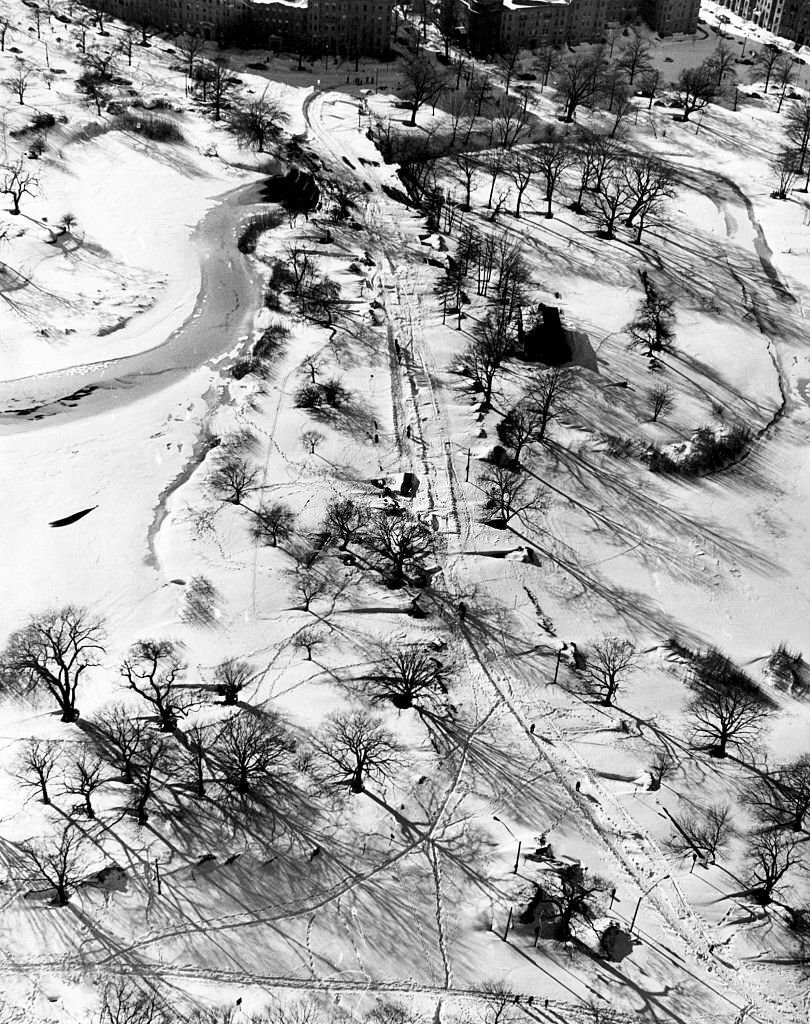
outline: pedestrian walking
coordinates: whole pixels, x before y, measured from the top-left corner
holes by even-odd
[[[462,624],[465,622],[467,611],[467,605],[463,601],[458,604],[458,612],[460,621]]]
[[[581,789],[581,783],[578,779],[575,786],[575,790],[578,794],[579,793]]]

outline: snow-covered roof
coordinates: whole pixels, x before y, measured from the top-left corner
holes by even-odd
[[[258,6],[266,6],[272,4],[277,4],[292,8],[306,8],[307,6],[308,0],[249,0],[250,4]]]
[[[564,6],[570,6],[571,0],[522,0],[522,3],[517,0],[503,0],[504,7],[511,10],[532,9],[555,6],[555,7]]]

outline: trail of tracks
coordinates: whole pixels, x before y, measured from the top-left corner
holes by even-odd
[[[553,708],[545,704],[544,728],[554,737],[552,744],[532,733],[514,699],[512,687],[507,674],[490,668],[493,652],[484,657],[474,643],[468,629],[463,629],[465,638],[500,701],[504,703],[550,767],[580,813],[586,815],[596,833],[629,876],[644,890],[655,884],[647,898],[658,911],[670,932],[678,938],[704,969],[713,973],[728,991],[748,1006],[751,1019],[774,1022],[800,1019],[783,1004],[779,1005],[765,994],[742,963],[733,961],[729,967],[711,957],[709,935],[705,924],[692,909],[674,878],[665,878],[672,873],[670,865],[653,839],[603,787],[554,723]],[[423,372],[418,381],[410,374],[412,396],[418,396],[420,386],[427,389],[433,413],[431,426],[434,434],[449,448],[447,421],[434,386],[429,347],[425,342],[418,294],[411,277],[399,270],[398,305],[408,312],[410,359]],[[469,515],[450,461],[446,472],[447,486],[459,527],[459,509],[463,508],[467,519],[465,533],[469,536]],[[392,266],[408,249],[393,216],[385,250]],[[572,782],[577,776],[587,778],[591,791],[599,801],[597,807],[576,792]],[[317,130],[310,109],[305,108],[308,123],[322,141],[326,133]],[[334,157],[344,158],[331,135],[326,146]],[[658,882],[669,881],[669,892]],[[376,175],[371,187],[379,187]],[[775,284],[762,263],[769,281]]]

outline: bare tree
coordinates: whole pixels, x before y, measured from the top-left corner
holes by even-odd
[[[433,22],[442,41],[444,49],[444,58],[449,59],[449,45],[458,38],[461,14],[459,8],[458,0],[439,0],[433,12]]]
[[[145,735],[135,765],[132,800],[137,822],[141,826],[148,822],[148,805],[155,793],[155,775],[159,772],[167,770],[172,762],[171,752],[164,738],[150,733]]]
[[[545,184],[545,198],[547,206],[545,216],[549,219],[553,217],[552,206],[552,200],[559,181],[566,170],[574,163],[575,157],[572,149],[565,138],[555,138],[539,143],[536,149],[537,163],[537,169]]]
[[[420,108],[426,103],[432,102],[440,93],[445,86],[445,77],[441,71],[430,58],[424,55],[417,55],[408,59],[403,66],[403,75],[406,87],[405,94],[411,110],[411,117],[409,123],[412,127],[416,125],[416,115]]]
[[[515,207],[513,213],[516,218],[520,217],[522,199],[527,188],[540,168],[538,157],[531,149],[514,149],[506,155],[505,169],[515,185],[516,193]]]
[[[651,58],[651,47],[648,41],[637,32],[631,31],[630,36],[622,48],[618,60],[618,64],[626,72],[630,86],[634,84],[636,76],[642,76],[653,69],[653,64]]]
[[[703,860],[714,864],[718,854],[722,852],[736,835],[731,806],[727,803],[719,803],[691,811],[676,820],[678,832],[669,842],[670,849],[680,854],[697,853]]]
[[[174,642],[170,640],[141,640],[132,646],[121,668],[121,673],[133,690],[154,707],[161,731],[170,732],[176,727],[178,719],[187,713],[190,702],[178,685],[184,674],[186,667]]]
[[[611,239],[615,237],[615,229],[617,222],[628,212],[631,201],[631,194],[629,186],[621,165],[617,165],[606,173],[601,180],[599,188],[593,192],[596,206],[596,217],[602,236],[606,239]]]
[[[76,755],[66,764],[67,770],[63,782],[64,792],[71,795],[81,796],[86,816],[91,819],[95,818],[95,810],[92,804],[93,794],[105,784],[107,780],[104,776],[104,762],[82,745]]]
[[[206,794],[206,777],[214,738],[213,725],[202,723],[194,723],[181,733],[181,740],[184,745],[187,764],[196,797],[203,798]]]
[[[776,110],[777,114],[781,112],[787,92],[788,86],[794,83],[797,77],[797,69],[793,62],[793,58],[788,54],[784,54],[774,69],[774,80],[779,90],[779,99]]]
[[[48,788],[48,784],[53,773],[59,762],[59,747],[53,740],[40,740],[32,738],[25,743],[17,762],[17,777],[24,786],[39,789],[44,804],[49,805],[51,800]]]
[[[214,670],[214,681],[218,693],[223,696],[223,703],[227,706],[235,705],[240,693],[248,683],[252,681],[255,675],[252,665],[245,661],[234,658],[228,658],[219,663]]]
[[[192,79],[197,57],[203,52],[205,45],[205,40],[201,33],[195,30],[191,32],[187,30],[176,38],[176,47],[179,53],[184,57],[186,65],[185,72],[188,79]]]
[[[147,991],[132,980],[125,978],[118,978],[108,982],[103,989],[99,1024],[169,1024],[170,1017],[160,1004],[154,991]]]
[[[656,423],[661,416],[670,412],[674,406],[674,394],[671,388],[666,385],[654,385],[647,393],[647,399],[651,414],[651,422]]]
[[[361,711],[331,717],[327,722],[322,736],[316,748],[323,763],[322,775],[326,781],[333,785],[349,788],[352,793],[361,794],[369,780],[379,785],[395,774],[402,764],[399,746],[391,733],[385,729],[380,720]]]
[[[445,693],[446,689],[440,678],[440,667],[435,658],[416,648],[406,648],[394,652],[386,657],[379,672],[373,675],[373,696],[376,701],[389,701],[400,710],[406,710],[414,707],[423,710],[434,706],[440,694]]]
[[[410,579],[420,583],[425,579],[428,559],[434,555],[434,538],[428,526],[418,519],[408,514],[392,516],[381,510],[373,512],[363,533],[363,545],[370,551],[380,572],[387,576],[393,586],[400,586]]]
[[[19,156],[13,164],[5,165],[2,169],[2,177],[0,177],[0,194],[10,195],[12,202],[12,214],[17,216],[20,212],[20,203],[24,195],[37,196],[40,179],[27,170],[23,156]]]
[[[501,71],[504,81],[504,93],[508,95],[512,77],[518,68],[521,49],[518,44],[508,44],[510,45],[497,56],[496,61],[497,65]]]
[[[514,518],[524,518],[528,513],[542,511],[544,503],[536,488],[527,481],[526,477],[506,467],[494,465],[484,470],[479,479],[480,484],[486,495],[485,508],[494,513],[493,518],[489,520],[490,524],[506,528]]]
[[[330,535],[339,541],[340,550],[345,550],[360,534],[369,517],[370,511],[366,503],[352,498],[333,498],[327,505],[325,521],[326,528]]]
[[[574,55],[563,63],[557,74],[555,83],[558,93],[563,101],[563,120],[570,122],[574,121],[577,109],[582,105],[589,103],[594,99],[598,91],[605,66],[604,58],[598,52],[593,54],[582,54]]]
[[[328,576],[321,567],[308,566],[304,565],[288,572],[288,576],[292,581],[294,590],[301,603],[300,610],[309,612],[313,602],[329,593],[332,588],[332,584]]]
[[[613,161],[618,153],[616,144],[603,136],[588,132],[574,151],[574,160],[579,172],[578,196],[571,207],[575,212],[581,213],[583,209],[583,202],[585,191],[590,188],[599,188],[606,171],[608,163]]]
[[[640,244],[646,221],[658,212],[664,200],[675,196],[674,174],[671,168],[656,158],[647,156],[629,158],[624,164],[624,175],[628,190],[628,203],[629,207],[626,222],[627,226],[637,225],[636,244]]]
[[[748,847],[748,875],[752,889],[752,894],[758,903],[766,905],[772,902],[775,894],[783,887],[787,875],[801,861],[797,851],[799,840],[797,836],[777,831],[766,831],[753,834]]]
[[[747,753],[774,706],[773,700],[717,649],[712,649],[693,656],[687,684],[693,694],[687,707],[693,719],[695,743],[708,744],[709,753],[716,757],[727,757],[729,747],[742,754]]]
[[[716,99],[718,91],[716,72],[710,64],[705,63],[697,67],[684,69],[680,74],[677,87],[678,93],[678,101],[683,109],[682,121],[688,121],[692,113],[704,108]]]
[[[573,923],[580,919],[587,923],[593,922],[603,911],[603,899],[613,888],[609,882],[600,876],[592,873],[578,863],[564,865],[556,874],[549,872],[539,889],[541,901],[552,905],[556,919],[555,933],[558,940],[565,941],[571,940]]]
[[[462,131],[462,124],[465,120],[471,122],[473,106],[468,93],[456,92],[449,99],[447,112],[450,119],[451,129],[451,135],[449,141],[449,146],[454,146],[459,132]]]
[[[547,418],[539,405],[527,398],[509,411],[496,427],[499,440],[511,451],[515,464],[519,464],[524,449],[543,440]]]
[[[106,757],[121,774],[123,783],[132,784],[134,760],[142,744],[146,727],[144,722],[133,714],[132,709],[126,705],[118,704],[106,709],[94,719],[93,724],[97,732],[102,749]]]
[[[606,637],[594,644],[588,656],[586,672],[589,690],[599,697],[604,706],[609,707],[613,705],[616,695],[626,676],[636,665],[636,653],[634,644],[629,640],[616,637]]]
[[[789,829],[796,832],[801,831],[810,816],[810,755],[804,754],[791,762],[781,766],[766,774],[756,778],[745,794],[746,801],[758,817],[768,828]]]
[[[104,636],[102,620],[94,617],[87,610],[71,605],[31,617],[26,625],[12,634],[5,648],[0,654],[0,681],[5,688],[21,687],[30,692],[47,692],[61,709],[63,722],[73,722],[78,716],[76,698],[79,685],[85,672],[99,664],[99,656],[105,652],[102,643]]]
[[[536,50],[536,58],[533,64],[533,69],[537,71],[540,77],[540,87],[542,92],[547,85],[551,76],[559,68],[561,61],[561,56],[558,50],[550,44],[544,44]]]
[[[296,633],[292,640],[293,647],[306,652],[306,659],[311,661],[314,648],[322,645],[325,641],[325,633],[321,630],[315,627],[306,627]]]
[[[483,408],[488,409],[491,403],[495,378],[505,360],[514,348],[516,337],[514,327],[505,317],[503,309],[489,311],[484,319],[475,326],[474,335],[462,356],[466,372],[483,395]]]
[[[678,769],[679,763],[669,748],[664,746],[657,749],[651,760],[649,768],[650,780],[650,791],[658,791],[665,779],[672,776]]]
[[[536,430],[536,442],[541,443],[546,439],[551,423],[568,409],[568,401],[573,390],[574,378],[572,370],[566,367],[551,367],[533,378],[528,389],[529,400],[539,415],[539,424]]]
[[[764,92],[767,93],[770,82],[774,69],[778,63],[782,55],[782,51],[780,47],[773,43],[767,43],[754,54],[754,65],[757,70],[765,76],[764,81]]]
[[[715,78],[715,85],[718,91],[723,87],[724,81],[734,77],[735,73],[734,66],[739,52],[724,40],[720,40],[715,49],[706,62],[714,74]]]
[[[294,747],[277,714],[270,712],[261,714],[237,713],[228,718],[219,731],[216,742],[219,760],[227,784],[240,795],[257,794],[273,781],[286,775],[288,756]]]
[[[34,74],[33,69],[27,67],[21,62],[17,62],[13,74],[4,80],[3,84],[8,91],[17,98],[19,105],[23,105],[25,96]]]
[[[797,170],[798,175],[805,173],[805,164],[810,146],[810,99],[805,98],[792,102],[786,115],[786,135],[790,148],[795,154],[798,165]],[[804,190],[808,190],[808,184],[806,180]],[[810,178],[810,170],[807,177]]]
[[[502,98],[499,108],[499,113],[490,123],[490,144],[502,149],[509,149],[524,141],[529,134],[530,128],[526,104],[514,96],[507,96]]]
[[[28,842],[21,847],[21,852],[35,869],[37,877],[55,890],[56,903],[61,906],[66,905],[81,879],[80,871],[84,856],[84,838],[81,831],[72,822],[68,822],[58,836]]]
[[[240,143],[258,151],[263,152],[270,141],[278,136],[282,127],[289,122],[289,116],[279,102],[272,98],[268,98],[265,91],[261,97],[251,102],[245,107],[231,113],[230,124]]]
[[[462,209],[469,210],[471,201],[471,193],[475,177],[480,165],[477,157],[472,154],[465,152],[454,153],[453,161],[455,165],[461,173],[465,187],[465,197],[462,205]]]
[[[776,186],[772,194],[773,198],[786,200],[795,183],[798,173],[799,161],[797,153],[791,149],[783,149],[771,165],[776,179]]]
[[[257,509],[253,511],[251,530],[253,537],[260,543],[274,547],[291,536],[294,530],[296,518],[295,514],[289,506],[281,502],[262,502]]]
[[[235,86],[239,80],[228,68],[224,58],[219,58],[212,61],[209,81],[210,89],[209,100],[212,107],[214,120],[220,120],[224,103],[228,94]]]
[[[236,505],[243,505],[250,492],[256,488],[259,480],[259,473],[257,469],[251,466],[245,458],[232,452],[226,452],[217,462],[213,471],[208,478],[207,485],[211,493],[217,500]]]
[[[308,429],[301,434],[301,440],[304,447],[309,453],[314,455],[318,446],[324,441],[325,437],[320,431],[313,429]]]

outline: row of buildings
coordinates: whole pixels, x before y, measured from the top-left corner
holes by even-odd
[[[761,26],[779,36],[795,41],[797,47],[810,42],[810,0],[717,0],[720,4],[745,19]]]
[[[558,46],[601,41],[610,29],[643,21],[662,36],[684,33],[691,34],[696,31],[701,0],[469,0],[468,28],[471,50],[477,54],[485,54],[492,49],[491,41],[497,38],[501,52],[523,47],[531,49],[544,45]]]
[[[362,54],[378,57],[390,52],[394,30],[394,0],[98,0],[109,13],[136,24],[149,24],[157,29],[174,31],[197,30],[207,38],[260,48],[283,48],[353,57]],[[459,36],[466,39],[476,56],[517,49],[601,41],[608,29],[643,20],[661,35],[695,32],[700,0],[458,0]],[[796,0],[770,0],[781,6]],[[432,0],[415,0],[419,3],[430,5]]]

